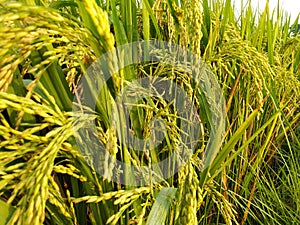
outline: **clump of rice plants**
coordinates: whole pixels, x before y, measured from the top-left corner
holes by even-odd
[[[33,1],[29,0],[15,1],[0,0],[0,224],[148,224],[296,224],[300,219],[300,164],[299,159],[300,109],[300,37],[289,27],[295,27],[300,21],[291,21],[279,10],[271,13],[267,4],[263,13],[254,12],[250,5],[243,9],[241,15],[236,15],[231,1],[185,0],[176,1],[162,0],[121,1],[109,0]],[[224,97],[224,108],[213,107],[222,103],[221,93],[211,92],[202,89],[188,73],[194,59],[184,56],[185,50],[202,59],[204,67],[218,84]],[[129,51],[121,52],[123,45],[142,42],[145,52],[154,52],[155,57],[133,48]],[[186,95],[177,94],[172,100],[164,98],[173,90],[182,90]],[[166,52],[176,45],[180,47],[177,54],[166,56]],[[123,92],[130,112],[118,101]],[[151,43],[163,43],[161,51],[153,50]],[[174,66],[174,62],[190,62],[183,66]],[[156,166],[164,160],[169,160],[167,166]],[[94,92],[92,86],[104,87],[98,92]],[[105,58],[97,68],[93,62]],[[214,122],[223,112],[226,117]],[[151,141],[157,131],[156,142]],[[143,95],[152,91],[155,95]],[[126,66],[126,61],[135,63]],[[85,102],[94,104],[94,109]],[[98,151],[101,145],[105,151]],[[183,117],[192,114],[193,118]],[[103,79],[108,73],[109,79]],[[97,72],[100,67],[102,74]]]

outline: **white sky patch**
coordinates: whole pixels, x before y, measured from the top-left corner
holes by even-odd
[[[291,22],[294,22],[297,16],[300,12],[300,0],[279,0],[279,4],[281,9],[285,12],[291,15]],[[252,6],[254,10],[259,9],[260,13],[261,12],[265,9],[266,4],[266,0],[252,0]],[[278,4],[278,0],[269,0],[269,2],[270,12],[271,12],[276,8]],[[234,5],[235,3],[236,9],[240,13],[242,0],[233,0]],[[248,1],[247,0],[243,0],[243,3],[245,6]]]

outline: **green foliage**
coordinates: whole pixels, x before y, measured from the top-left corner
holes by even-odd
[[[1,225],[5,225],[10,218],[13,212],[14,211],[12,207],[4,202],[5,201],[0,200],[0,223]]]
[[[163,188],[159,193],[157,197],[156,198],[155,202],[153,205],[148,217],[147,222],[146,224],[149,225],[154,224],[161,225],[165,224],[166,219],[168,215],[170,206],[172,202],[175,198],[176,189],[172,188]]]
[[[297,224],[300,219],[300,154],[300,112],[300,36],[294,35],[290,26],[295,27],[298,21],[291,23],[278,8],[274,14],[268,7],[260,14],[248,6],[237,17],[230,1],[188,0],[175,1],[167,0],[145,0],[138,2],[131,0],[89,0],[51,1],[25,0],[17,2],[0,0],[0,214],[0,224],[140,224]],[[198,108],[201,117],[199,145],[189,162],[176,174],[159,182],[153,182],[147,186],[136,187],[113,182],[111,178],[116,170],[113,159],[105,164],[106,177],[102,177],[82,154],[75,140],[83,128],[83,122],[95,123],[98,130],[84,133],[86,140],[99,139],[114,158],[131,165],[154,167],[157,162],[169,157],[184,144],[176,110],[162,96],[154,98],[144,98],[133,104],[128,125],[125,120],[125,112],[116,108],[114,97],[126,89],[139,91],[132,81],[143,77],[152,78],[160,77],[174,81],[188,93],[189,97]],[[202,171],[201,164],[212,126],[209,104],[202,92],[184,71],[162,63],[149,62],[123,68],[117,73],[113,73],[112,59],[108,58],[106,71],[112,78],[100,93],[90,93],[96,100],[96,109],[90,109],[91,115],[78,117],[72,109],[74,96],[78,95],[79,81],[93,61],[114,48],[130,42],[155,39],[178,44],[199,55],[213,72],[222,88],[226,103],[226,130],[222,140],[209,140],[213,150],[207,154],[209,165]],[[150,122],[159,115],[166,125],[163,144],[156,148],[148,147],[139,153],[122,144],[117,133],[124,139],[128,134],[125,129],[127,125],[137,137],[144,138],[149,136]],[[111,123],[112,112],[118,112],[118,123]],[[126,52],[126,58],[135,58],[136,52]],[[125,178],[129,180],[131,171],[124,169]],[[161,168],[155,168],[157,178],[161,176]],[[139,171],[145,179],[150,176],[144,171]],[[97,83],[104,83],[103,79],[97,76]],[[94,80],[88,80],[87,85],[93,85]],[[216,129],[218,136],[222,136],[221,130]],[[166,168],[171,175],[174,168]],[[105,155],[99,155],[99,159],[105,160]]]

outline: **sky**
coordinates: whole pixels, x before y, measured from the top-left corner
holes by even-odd
[[[291,21],[294,22],[294,21],[299,13],[300,13],[300,0],[279,0],[281,8],[288,13],[291,14]],[[252,0],[252,5],[254,9],[255,9],[259,8],[261,12],[265,7],[266,1],[267,0]],[[277,6],[278,2],[278,0],[269,0],[269,5],[271,10],[273,11],[273,9]],[[236,6],[238,11],[240,11],[240,8],[242,0],[233,0]],[[244,5],[247,1],[248,0],[243,0]]]

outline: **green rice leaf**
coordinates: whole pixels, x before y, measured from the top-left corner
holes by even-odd
[[[150,212],[146,225],[154,225],[152,224],[159,225],[164,225],[168,214],[171,203],[175,196],[175,194],[177,190],[176,188],[163,188],[159,193],[153,206]]]
[[[8,204],[5,202],[1,200],[0,201],[0,225],[4,225],[7,224],[7,223],[12,215],[14,211],[13,207],[12,207]]]

